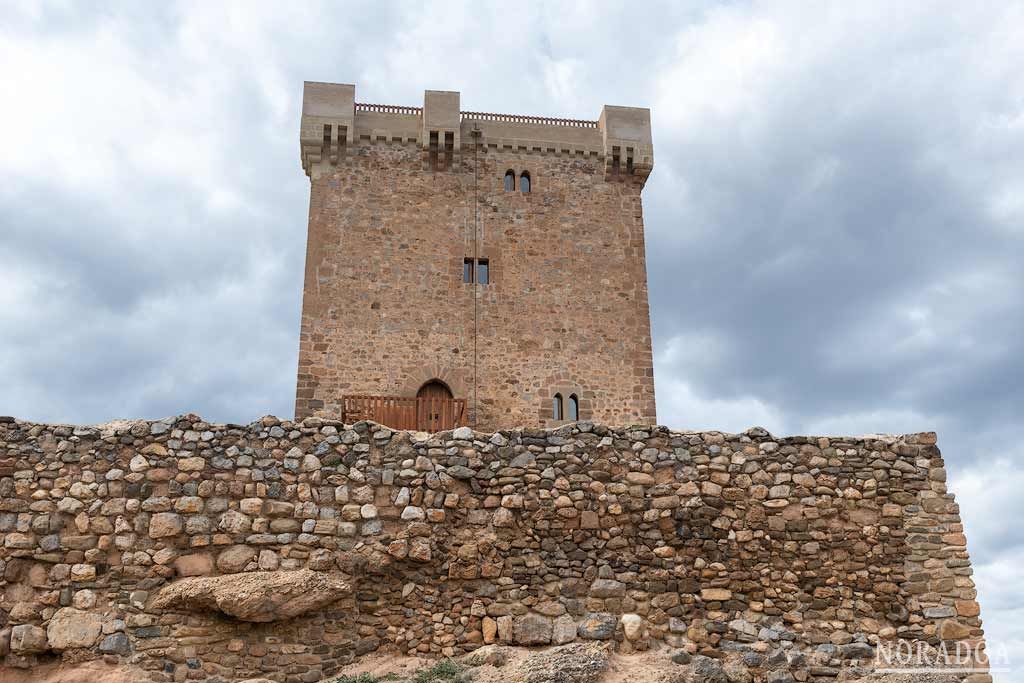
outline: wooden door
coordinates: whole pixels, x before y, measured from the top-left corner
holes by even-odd
[[[447,415],[451,410],[453,397],[449,389],[442,383],[438,381],[432,381],[422,385],[417,394],[417,429],[421,431],[436,432],[444,430],[447,424],[454,417]]]

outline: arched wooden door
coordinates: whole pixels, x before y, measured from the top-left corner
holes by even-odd
[[[417,392],[417,429],[421,431],[434,432],[442,431],[455,416],[449,414],[453,408],[453,395],[446,385],[439,381],[434,380],[424,384]]]

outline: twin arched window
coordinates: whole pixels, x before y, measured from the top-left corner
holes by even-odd
[[[562,393],[556,393],[553,400],[552,419],[556,421],[567,421],[574,422],[579,420],[579,401],[576,394],[571,394],[568,398],[567,402],[563,400]]]
[[[516,174],[514,170],[508,169],[504,177],[504,190],[507,192],[512,192],[516,190]],[[520,173],[519,182],[519,191],[523,193],[529,193],[531,190],[531,178],[528,171],[524,171]]]

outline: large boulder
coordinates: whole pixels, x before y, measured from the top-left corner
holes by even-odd
[[[181,609],[195,611],[214,609],[243,621],[266,622],[286,620],[330,604],[350,594],[351,587],[340,575],[303,569],[292,571],[253,572],[215,577],[196,577],[182,579],[163,588],[153,601],[152,609]]]
[[[50,620],[46,632],[47,640],[51,649],[58,651],[76,648],[88,648],[95,644],[102,630],[102,619],[97,613],[66,607],[57,611]]]

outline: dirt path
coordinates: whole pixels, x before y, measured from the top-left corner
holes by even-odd
[[[0,683],[132,683],[137,680],[132,669],[126,666],[110,666],[99,660],[69,664],[57,663],[40,665],[29,669],[18,669],[7,667],[0,669]]]

